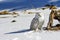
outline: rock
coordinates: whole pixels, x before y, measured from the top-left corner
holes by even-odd
[[[12,20],[12,22],[16,22],[16,20]]]
[[[47,27],[43,27],[43,30],[48,30],[48,28]]]

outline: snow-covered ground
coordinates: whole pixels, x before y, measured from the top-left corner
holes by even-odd
[[[44,31],[44,30],[37,32],[31,31],[22,33],[10,34],[5,34],[5,33],[17,31],[27,29],[31,28],[30,27],[30,25],[31,21],[35,15],[36,14],[21,14],[25,12],[20,11],[14,11],[18,13],[20,13],[18,14],[20,15],[15,18],[11,17],[5,18],[0,18],[0,40],[60,40],[60,31]],[[48,9],[44,9],[46,10],[41,10],[42,13],[44,13],[45,19],[45,21],[43,27],[46,27],[49,19],[47,18],[49,18],[50,10]],[[15,20],[17,21],[15,22],[13,22],[13,23],[10,21]]]

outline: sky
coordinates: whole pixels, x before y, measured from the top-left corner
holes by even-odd
[[[50,4],[51,3],[55,5],[60,6],[60,0],[0,0],[0,10],[4,9],[8,9],[12,8],[21,9],[27,8],[27,9],[31,8],[35,8],[42,7],[47,4]]]

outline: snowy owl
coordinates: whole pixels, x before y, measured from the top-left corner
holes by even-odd
[[[13,32],[5,33],[6,34],[10,34],[19,33],[28,32],[33,30],[36,31],[41,30],[42,26],[44,23],[44,14],[42,13],[37,12],[35,15],[35,16],[32,20],[31,22],[30,29],[22,30],[17,31]]]
[[[34,18],[33,18],[31,22],[30,29],[33,30],[38,31],[36,30],[41,30],[42,26],[44,22],[44,14],[42,13],[36,13]]]

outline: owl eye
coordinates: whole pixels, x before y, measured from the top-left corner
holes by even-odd
[[[39,15],[40,17],[42,16],[40,15]]]

